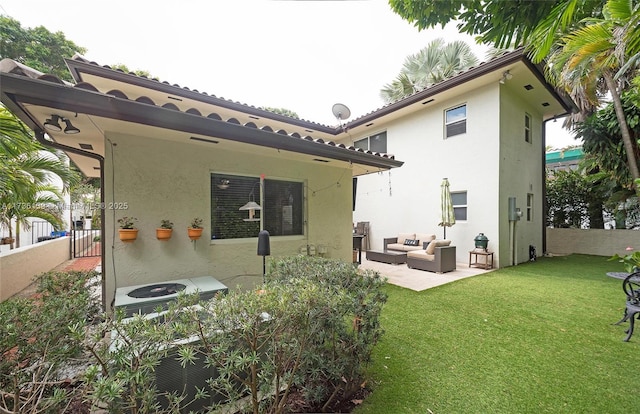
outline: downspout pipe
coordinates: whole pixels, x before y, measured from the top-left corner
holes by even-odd
[[[66,152],[68,152],[95,159],[99,162],[100,168],[100,194],[101,200],[104,200],[104,157],[81,149],[72,147],[45,139],[44,132],[39,129],[34,131],[36,140],[44,146],[51,147]],[[104,269],[101,273],[102,298],[101,298],[103,311],[105,310],[106,292],[105,274]],[[101,244],[101,268],[105,269],[105,244],[103,240]],[[105,213],[105,209],[100,209],[101,223],[101,234],[104,234]]]

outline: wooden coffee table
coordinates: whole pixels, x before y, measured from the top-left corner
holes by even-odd
[[[407,259],[407,253],[405,252],[389,250],[384,251],[376,250],[367,250],[366,253],[366,259],[371,261],[375,261],[390,264],[399,264],[406,263]]]

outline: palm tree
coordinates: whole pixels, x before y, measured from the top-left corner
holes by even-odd
[[[384,86],[380,93],[383,100],[387,103],[396,101],[453,76],[459,72],[478,64],[478,59],[473,53],[469,45],[462,41],[456,41],[446,44],[443,39],[437,38],[431,42],[417,53],[407,57],[399,74],[395,80]]]
[[[579,106],[583,115],[589,114],[601,104],[601,100],[607,92],[610,94],[620,129],[630,173],[635,181],[640,178],[637,162],[637,146],[631,138],[620,96],[628,82],[626,77],[618,72],[626,63],[625,28],[629,22],[635,19],[634,8],[629,0],[608,0],[603,9],[602,18],[583,19],[579,28],[563,36],[560,40],[557,47],[548,58],[548,78],[558,86],[564,88]],[[630,66],[629,71],[634,69]]]
[[[26,217],[38,217],[50,221],[56,228],[61,226],[61,213],[50,205],[62,201],[61,194],[68,191],[69,186],[79,180],[79,176],[69,168],[66,158],[63,153],[46,148],[33,139],[31,132],[14,116],[5,107],[0,107],[0,227],[7,229],[11,238],[13,234],[13,221],[16,221],[16,232],[19,232],[20,224],[29,226]],[[56,176],[64,183],[61,191],[52,186],[52,181]]]

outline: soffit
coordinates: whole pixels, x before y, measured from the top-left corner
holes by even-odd
[[[200,114],[180,111],[176,106],[159,107],[150,102],[133,101],[124,96],[110,96],[97,92],[95,87],[87,83],[70,86],[50,77],[45,80],[33,79],[23,75],[2,73],[2,101],[35,131],[46,132],[56,144],[65,146],[64,150],[85,174],[90,177],[99,176],[100,160],[91,157],[103,158],[105,153],[105,137],[111,132],[137,135],[182,142],[188,145],[216,144],[217,148],[227,148],[233,151],[261,155],[266,151],[282,158],[291,159],[334,166],[351,166],[354,176],[401,166],[402,162],[394,160],[393,156],[363,151],[308,136],[303,136],[282,130],[276,131],[267,126],[260,128],[254,123],[241,124],[237,119],[224,120],[217,114],[213,117],[206,117]],[[68,119],[82,132],[73,136],[61,132],[50,132],[44,129],[44,121],[55,114]]]

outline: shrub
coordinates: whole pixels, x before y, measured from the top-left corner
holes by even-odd
[[[34,299],[10,298],[0,304],[0,412],[63,412],[74,399],[72,394],[83,389],[68,386],[71,380],[60,370],[66,368],[70,360],[81,355],[84,328],[87,322],[95,319],[99,311],[99,302],[91,296],[88,286],[95,276],[96,272],[71,272],[67,273],[49,272],[37,277],[38,293]]]
[[[349,400],[361,387],[364,382],[364,370],[370,361],[372,350],[383,332],[378,321],[387,296],[380,289],[386,283],[378,273],[369,271],[360,272],[350,263],[333,260],[303,256],[296,256],[272,262],[268,276],[269,285],[291,283],[301,278],[313,281],[321,291],[324,297],[340,298],[334,302],[326,302],[313,311],[319,313],[322,317],[315,318],[307,329],[311,329],[314,335],[313,347],[305,352],[301,368],[292,383],[303,390],[307,401],[316,404],[316,408],[324,411],[333,404]]]
[[[118,343],[103,341],[99,334],[87,343],[99,364],[87,372],[87,381],[93,384],[90,394],[95,406],[116,412],[124,410],[137,413],[170,412],[200,409],[214,409],[221,405],[232,405],[236,412],[269,413],[286,413],[290,392],[301,390],[309,401],[306,408],[311,411],[326,410],[339,401],[347,399],[362,387],[365,364],[370,360],[372,348],[380,337],[379,314],[387,298],[380,290],[384,282],[377,273],[360,273],[350,264],[323,259],[298,257],[279,260],[272,265],[268,280],[259,291],[232,291],[211,301],[197,302],[197,296],[180,294],[163,315],[160,324],[148,317],[136,316],[124,320],[120,312],[105,322],[99,332],[111,332]],[[156,370],[164,369],[169,358],[177,370],[186,369],[192,371],[206,366],[211,377],[197,388],[171,391],[161,388],[156,380]]]

